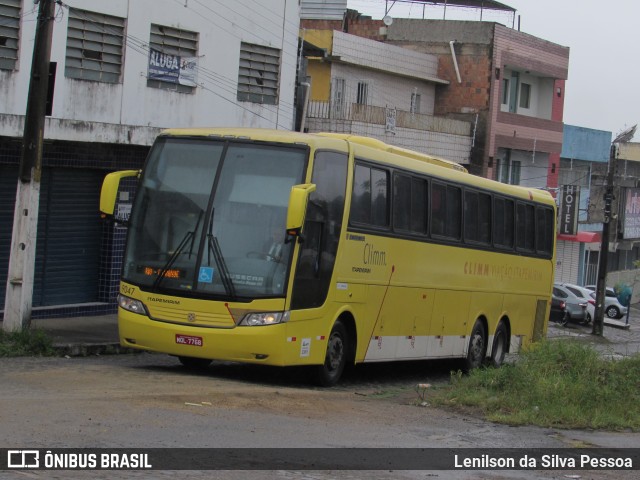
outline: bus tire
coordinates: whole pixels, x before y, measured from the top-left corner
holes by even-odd
[[[341,321],[337,321],[334,325],[329,336],[327,343],[327,347],[324,364],[315,367],[315,379],[317,384],[324,387],[329,387],[335,385],[339,380],[345,368],[349,354],[349,340],[347,330]]]
[[[465,361],[465,371],[468,372],[483,365],[484,360],[487,347],[487,335],[484,326],[479,319],[475,323],[470,335],[468,351]]]
[[[207,368],[212,362],[212,360],[200,358],[183,356],[179,356],[178,358],[181,364],[186,368],[190,370],[203,370]]]
[[[490,365],[497,368],[503,364],[504,360],[508,347],[508,341],[507,337],[508,333],[506,328],[503,322],[500,322],[495,332],[494,336],[491,356]]]

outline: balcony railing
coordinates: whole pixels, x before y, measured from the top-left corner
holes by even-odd
[[[429,115],[410,112],[391,108],[353,103],[338,104],[329,102],[310,101],[307,110],[307,117],[311,119],[325,119],[360,122],[383,125],[387,124],[387,117],[392,110],[395,117],[395,127],[467,136],[471,135],[471,124],[467,122]]]

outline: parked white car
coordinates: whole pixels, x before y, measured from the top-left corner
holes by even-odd
[[[621,318],[627,314],[627,307],[623,306],[619,301],[615,293],[614,289],[610,287],[606,287],[605,294],[605,314],[610,318],[616,319]],[[593,298],[595,298],[596,285],[587,285],[583,287],[592,291]]]

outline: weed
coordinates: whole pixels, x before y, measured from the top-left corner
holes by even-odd
[[[490,368],[473,370],[468,376],[462,376],[457,372],[452,372],[450,385],[436,390],[431,395],[432,404],[472,407],[493,421],[515,425],[526,424],[561,428],[640,429],[640,355],[614,361],[603,358],[592,347],[568,341],[544,341],[522,354],[515,364],[505,365],[498,369]]]
[[[43,331],[35,329],[27,329],[22,331],[6,332],[0,329],[0,357],[33,356],[33,355],[48,356],[54,355],[55,351],[52,346],[52,341]]]

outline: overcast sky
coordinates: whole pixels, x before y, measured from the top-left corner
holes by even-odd
[[[637,52],[640,41],[640,0],[500,0],[517,10],[515,17],[515,29],[520,18],[520,30],[538,37],[570,48],[569,72],[566,87],[564,118],[566,124],[613,132],[614,137],[623,130],[640,122],[640,57]],[[348,7],[380,19],[385,14],[385,0],[348,0]],[[422,5],[397,2],[388,13],[398,18],[422,18]],[[447,19],[481,20],[478,11],[449,7],[447,9]],[[483,20],[490,20],[512,26],[512,14],[495,14],[484,11]],[[428,5],[425,9],[425,17],[442,19],[443,13],[441,8]],[[640,132],[635,135],[634,141],[640,141]]]

